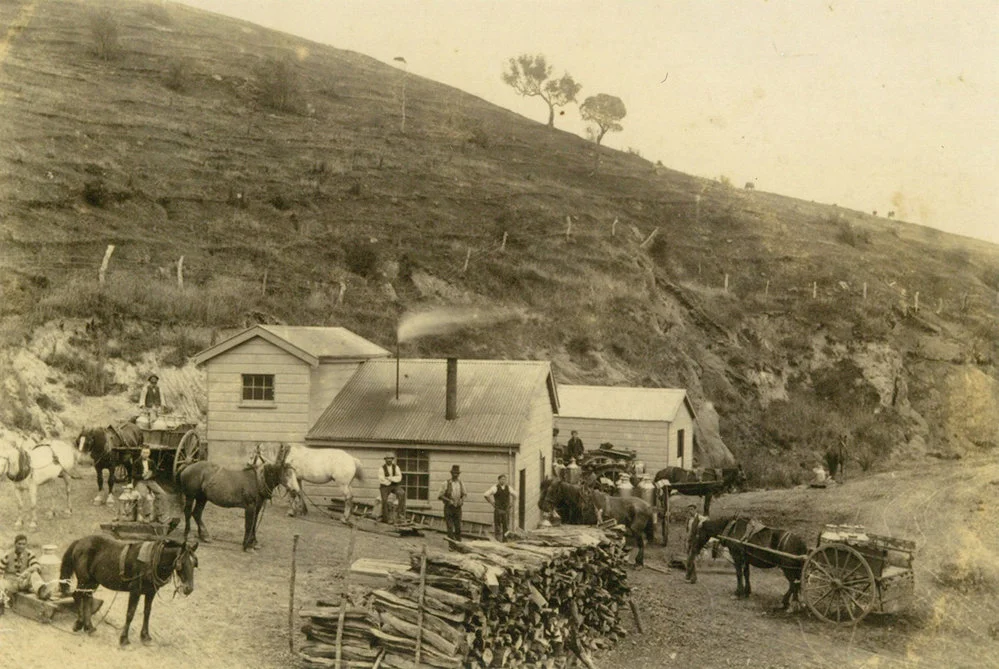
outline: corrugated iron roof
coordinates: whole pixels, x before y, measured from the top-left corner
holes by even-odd
[[[306,440],[321,440],[515,446],[522,442],[532,401],[538,391],[546,387],[554,412],[558,406],[549,362],[544,361],[511,361],[459,360],[457,367],[457,419],[445,420],[446,360],[407,359],[399,361],[399,400],[396,399],[396,360],[367,360],[335,398],[306,436]]]
[[[193,359],[196,365],[200,365],[221,354],[255,338],[260,337],[314,367],[322,360],[341,359],[366,359],[376,357],[386,357],[390,355],[388,351],[342,327],[281,326],[273,325],[254,325],[195,355]]]
[[[569,385],[559,384],[560,417],[628,420],[641,421],[674,421],[678,411],[685,402],[690,406],[684,389],[643,388],[633,387]]]
[[[381,357],[390,355],[389,351],[342,327],[290,326],[268,325],[261,325],[262,328],[319,358],[362,358]]]

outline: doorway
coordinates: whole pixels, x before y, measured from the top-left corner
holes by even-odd
[[[519,469],[518,488],[519,493],[518,498],[518,525],[519,529],[525,529],[526,511],[526,469]]]

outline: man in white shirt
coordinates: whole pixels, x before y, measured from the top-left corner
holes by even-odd
[[[406,496],[404,487],[401,483],[403,478],[401,469],[396,465],[394,455],[385,455],[385,462],[379,469],[379,489],[382,507],[381,516],[382,522],[389,523],[388,510],[388,494],[394,494],[398,500],[397,515],[402,518],[405,511]]]
[[[145,500],[151,493],[153,497],[153,507],[151,513],[145,514],[153,522],[163,522],[163,506],[166,500],[166,493],[155,480],[156,468],[150,459],[151,451],[150,447],[144,447],[141,451],[139,460],[133,468],[134,475],[133,480],[135,491],[141,495],[140,499]]]
[[[483,494],[494,510],[494,530],[496,539],[501,542],[505,540],[505,535],[509,529],[510,512],[517,494],[507,483],[507,475],[499,475],[497,483],[490,488]]]

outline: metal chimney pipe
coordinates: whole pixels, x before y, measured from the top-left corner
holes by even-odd
[[[457,358],[447,358],[446,393],[446,405],[445,416],[446,420],[454,420],[457,416]]]

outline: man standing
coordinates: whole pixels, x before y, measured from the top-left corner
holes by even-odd
[[[24,592],[35,593],[39,599],[46,600],[51,597],[50,587],[43,580],[41,574],[41,567],[35,554],[27,548],[27,536],[19,533],[15,538],[13,550],[4,555],[0,562],[0,603],[5,602],[7,592]]]
[[[444,516],[446,524],[448,538],[461,542],[461,530],[462,506],[466,496],[466,492],[463,482],[459,480],[460,472],[460,466],[456,464],[451,467],[451,478],[445,483],[438,496],[444,505]]]
[[[575,459],[578,465],[584,452],[584,446],[582,440],[580,439],[576,430],[571,430],[571,437],[567,444],[567,465],[571,460]]]
[[[494,509],[494,530],[496,539],[501,542],[505,540],[505,536],[509,528],[509,517],[512,506],[512,500],[517,498],[517,494],[507,483],[507,475],[499,475],[497,483],[484,493],[484,497]]]
[[[401,469],[396,465],[394,455],[385,455],[385,462],[379,470],[379,489],[381,500],[381,521],[389,524],[388,507],[388,494],[394,494],[398,501],[397,514],[404,514],[406,497],[405,490],[401,483],[403,478]]]
[[[158,376],[154,374],[148,377],[148,383],[144,388],[139,404],[141,410],[146,412],[151,423],[157,419],[162,409],[162,398],[160,389],[158,385]]]
[[[133,469],[134,474],[133,485],[134,489],[140,496],[141,501],[147,499],[150,493],[153,497],[153,507],[151,513],[142,515],[147,516],[151,522],[164,522],[163,506],[166,500],[166,493],[155,479],[155,467],[150,460],[152,450],[148,447],[143,447],[140,453],[140,460]]]

